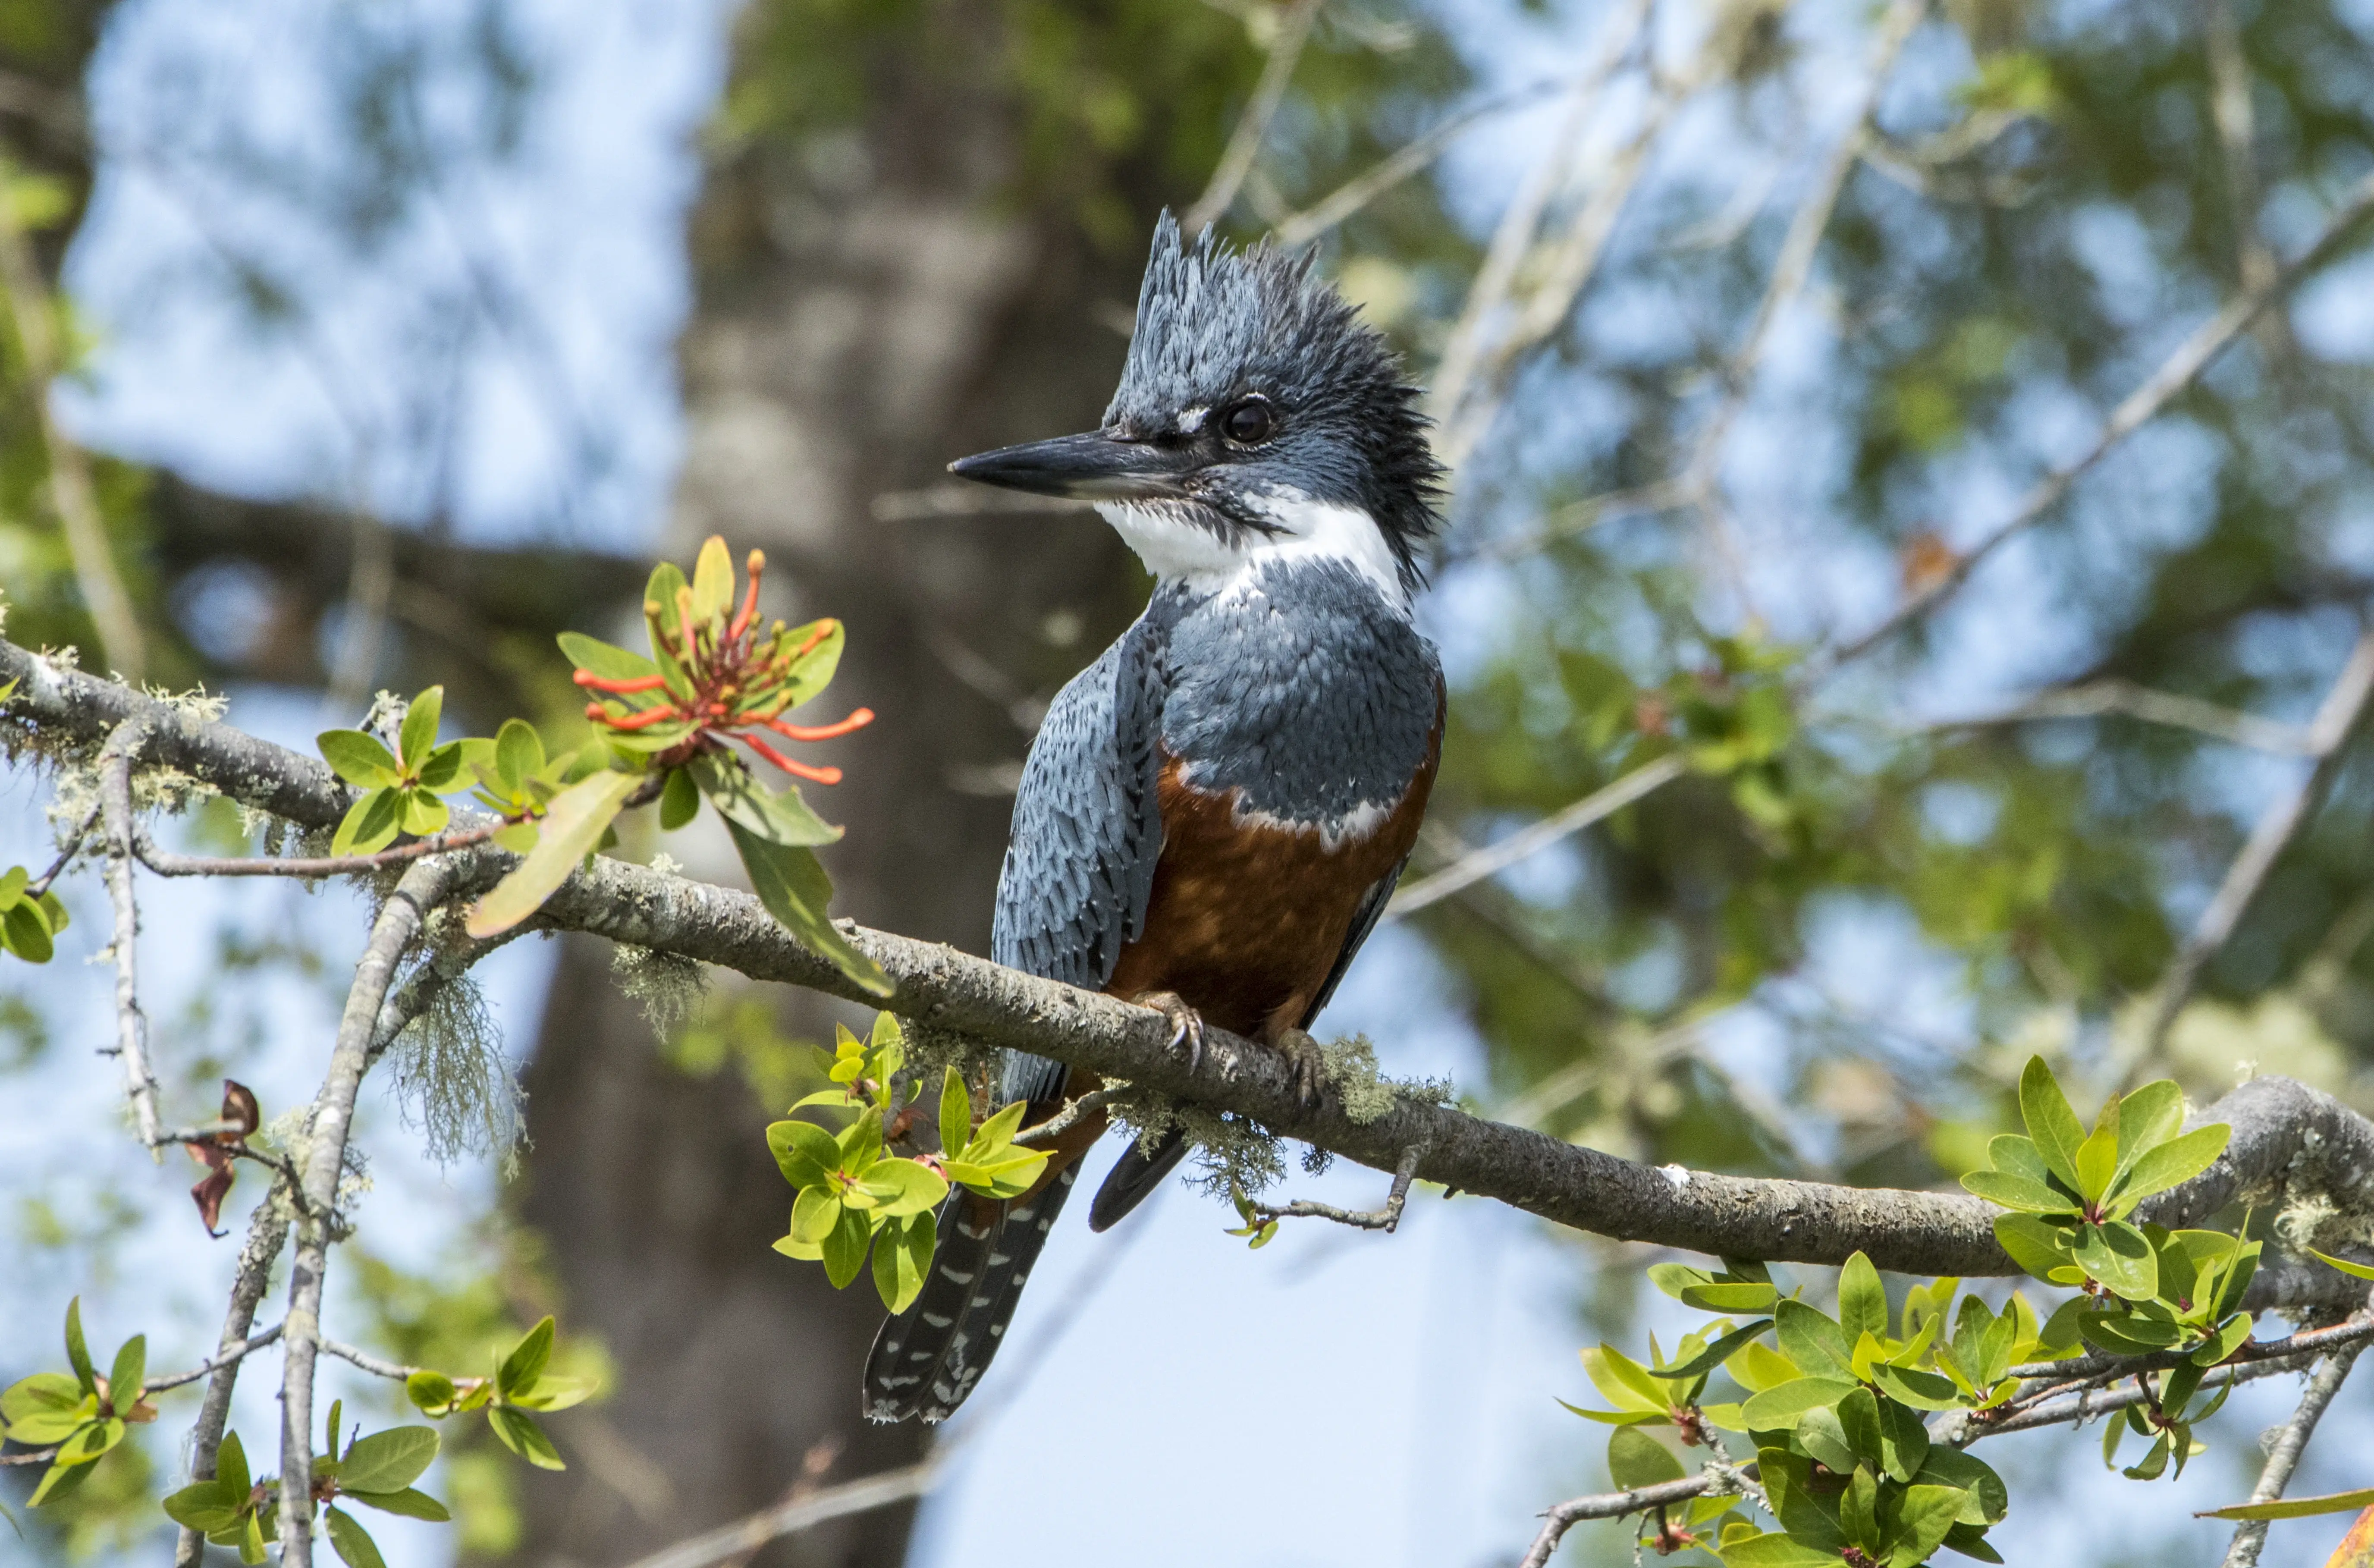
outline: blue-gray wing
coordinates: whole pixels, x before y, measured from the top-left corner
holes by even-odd
[[[1061,691],[1047,714],[1026,760],[995,904],[992,956],[1002,964],[1088,989],[1100,988],[1112,974],[1122,950],[1142,929],[1163,836],[1158,795],[1163,678],[1155,628],[1143,619]],[[1048,1059],[1015,1053],[1008,1059],[1004,1098],[1042,1101],[1060,1092],[1064,1069]]]

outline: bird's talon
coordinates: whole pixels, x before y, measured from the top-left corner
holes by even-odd
[[[1326,1082],[1326,1066],[1322,1049],[1310,1035],[1300,1030],[1287,1030],[1278,1036],[1274,1044],[1288,1060],[1299,1105],[1306,1113],[1318,1110]]]
[[[1133,998],[1136,1003],[1161,1012],[1172,1025],[1172,1032],[1168,1042],[1168,1048],[1175,1052],[1184,1045],[1188,1055],[1188,1070],[1192,1074],[1199,1068],[1205,1041],[1206,1027],[1200,1014],[1174,992],[1156,992]]]

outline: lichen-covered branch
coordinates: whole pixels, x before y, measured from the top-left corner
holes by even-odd
[[[247,1344],[256,1309],[268,1284],[271,1268],[285,1244],[293,1212],[289,1201],[290,1190],[285,1180],[277,1180],[253,1211],[237,1265],[226,1316],[209,1381],[191,1438],[189,1478],[194,1481],[215,1478],[217,1455],[227,1424],[229,1406],[243,1356],[229,1352]],[[205,1537],[185,1527],[179,1531],[174,1558],[175,1568],[197,1568],[205,1554]],[[276,1338],[281,1325],[270,1331]]]
[[[327,1072],[313,1106],[302,1158],[302,1197],[284,1330],[280,1536],[283,1568],[310,1568],[311,1510],[296,1500],[309,1497],[311,1473],[312,1375],[321,1341],[319,1315],[335,1208],[357,1096],[399,960],[429,913],[452,892],[456,865],[449,856],[417,862],[405,874],[375,921],[348,995]]]
[[[1860,1249],[1882,1268],[1925,1275],[1986,1276],[2017,1272],[1992,1238],[1991,1207],[1964,1195],[1751,1178],[1648,1166],[1464,1114],[1425,1095],[1397,1091],[1353,1115],[1336,1093],[1305,1113],[1282,1058],[1252,1042],[1213,1030],[1199,1063],[1169,1049],[1170,1026],[1158,1013],[1002,967],[953,949],[845,925],[848,937],[894,981],[893,1011],[985,1044],[1026,1049],[1176,1100],[1234,1114],[1382,1173],[1393,1173],[1410,1147],[1425,1147],[1414,1177],[1612,1238],[1769,1261],[1838,1264]],[[322,763],[48,662],[0,641],[0,679],[21,678],[19,695],[0,712],[0,741],[94,749],[115,725],[137,714],[149,718],[148,756],[241,801],[316,828],[336,822],[350,797]],[[865,1003],[872,1001],[826,960],[798,943],[749,895],[604,858],[568,880],[540,913],[544,922]],[[2345,1213],[2374,1212],[2374,1125],[2326,1096],[2283,1079],[2250,1081],[2203,1114],[2233,1126],[2232,1146],[2215,1167],[2148,1205],[2139,1218],[2191,1224],[2240,1196],[2317,1195]],[[514,860],[483,845],[434,858],[457,897],[491,885]]]

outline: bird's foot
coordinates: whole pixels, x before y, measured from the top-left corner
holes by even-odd
[[[1199,1067],[1205,1042],[1206,1027],[1200,1014],[1172,990],[1140,994],[1131,999],[1134,1004],[1159,1011],[1173,1027],[1168,1047],[1176,1052],[1183,1046],[1187,1053],[1190,1074]]]
[[[1326,1065],[1322,1049],[1310,1034],[1299,1029],[1288,1029],[1280,1032],[1270,1043],[1287,1058],[1290,1067],[1299,1103],[1306,1113],[1318,1109],[1326,1082]]]

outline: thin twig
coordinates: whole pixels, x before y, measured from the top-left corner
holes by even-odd
[[[1387,1199],[1381,1210],[1353,1211],[1310,1200],[1295,1200],[1282,1206],[1255,1203],[1251,1206],[1257,1221],[1268,1221],[1289,1218],[1319,1218],[1358,1229],[1394,1232],[1402,1216],[1424,1147],[1416,1145],[1405,1153],[1394,1172]]]
[[[248,1233],[240,1254],[213,1371],[190,1442],[190,1479],[194,1481],[214,1479],[217,1454],[242,1358],[218,1359],[247,1342],[255,1312],[267,1287],[272,1267],[286,1242],[293,1211],[287,1199],[295,1190],[285,1179],[276,1180],[252,1214]],[[205,1539],[196,1531],[184,1527],[177,1536],[174,1568],[197,1568],[204,1557]],[[270,1332],[277,1336],[286,1325],[277,1325]]]
[[[936,1456],[919,1463],[829,1487],[756,1513],[744,1519],[680,1542],[635,1562],[629,1568],[706,1568],[756,1550],[772,1540],[827,1521],[915,1499],[929,1491],[942,1461]]]
[[[158,1083],[147,1058],[146,1021],[137,1000],[136,955],[138,919],[132,867],[134,823],[129,778],[133,759],[146,743],[149,727],[145,719],[135,718],[119,725],[100,752],[101,806],[106,823],[109,852],[106,878],[112,905],[117,1054],[139,1139],[154,1155],[159,1148],[161,1121],[157,1103]]]
[[[2238,277],[2245,288],[2262,285],[2273,277],[2276,269],[2274,254],[2258,234],[2259,186],[2255,164],[2255,132],[2251,70],[2230,0],[2201,0],[2204,38],[2212,77],[2211,106],[2221,143],[2236,246]]]
[[[1487,117],[1529,105],[1567,87],[1561,79],[1537,83],[1490,98],[1449,117],[1302,211],[1288,215],[1274,226],[1275,242],[1284,247],[1297,247],[1331,230],[1385,192],[1431,165],[1459,134]]]
[[[1945,720],[1922,727],[1931,732],[2017,725],[2033,722],[2122,714],[2150,724],[2190,730],[2230,744],[2281,755],[2313,755],[2313,739],[2308,727],[2265,718],[2188,696],[2152,690],[2123,679],[2110,678],[2044,692],[1996,713]]]
[[[1397,891],[1382,917],[1389,921],[1404,917],[1480,881],[1622,809],[1686,772],[1686,761],[1678,751],[1652,760],[1556,813]]]
[[[1089,1091],[1067,1102],[1056,1114],[1017,1134],[1011,1141],[1026,1147],[1050,1145],[1088,1115],[1099,1114],[1118,1096],[1115,1089],[1107,1088]]]
[[[137,686],[145,675],[145,641],[135,610],[115,560],[86,453],[58,424],[51,402],[52,384],[65,370],[54,318],[55,301],[12,204],[0,203],[0,277],[24,364],[28,396],[33,407],[47,461],[47,489],[66,543],[77,584],[100,641],[100,662]]]
[[[331,1230],[357,1094],[369,1062],[377,1023],[400,959],[431,910],[443,902],[454,886],[454,861],[429,858],[407,869],[372,926],[343,1012],[328,1071],[314,1102],[307,1140],[302,1193],[305,1201],[290,1277],[282,1391],[281,1487],[284,1499],[307,1497],[311,1481],[313,1371],[321,1342],[319,1316]],[[286,1505],[280,1514],[283,1568],[311,1568],[311,1509]]]
[[[319,1350],[376,1376],[401,1383],[423,1369],[394,1362],[372,1355],[356,1347],[323,1338],[318,1344]]]
[[[235,1345],[222,1350],[198,1366],[184,1372],[145,1378],[142,1385],[144,1393],[168,1390],[194,1382],[278,1341],[284,1326],[276,1325],[263,1332],[248,1337]]]
[[[1206,187],[1181,221],[1183,231],[1191,238],[1226,214],[1252,165],[1270,124],[1281,103],[1322,0],[1293,0],[1276,18],[1276,31],[1271,41],[1264,68]]]
[[[1550,205],[1571,181],[1573,169],[1605,85],[1644,35],[1651,0],[1631,0],[1602,28],[1603,42],[1577,77],[1568,115],[1503,213],[1436,366],[1428,398],[1429,413],[1444,428],[1465,402],[1483,360],[1485,328],[1498,313],[1513,288]],[[1438,454],[1455,468],[1459,454],[1438,442]]]
[[[100,821],[103,807],[95,804],[69,837],[56,857],[40,877],[33,879],[24,890],[25,896],[37,898],[47,891],[56,879],[81,853],[92,830]]]
[[[2180,345],[2148,378],[2118,405],[2093,442],[2077,459],[2050,471],[2024,498],[2013,513],[1869,630],[1808,662],[1799,684],[1809,687],[1886,643],[1957,591],[1986,559],[2038,524],[2056,507],[2080,477],[2192,383],[2237,336],[2331,256],[2374,210],[2374,175],[2357,183],[2312,242],[2295,259],[2261,286],[2244,289]]]
[[[2318,1423],[2349,1373],[2360,1351],[2356,1346],[2334,1354],[2310,1377],[2298,1406],[2267,1451],[2266,1463],[2248,1502],[2254,1504],[2280,1500]],[[2221,1568],[2256,1568],[2270,1523],[2262,1518],[2240,1522]]]
[[[134,845],[140,862],[157,874],[170,877],[277,877],[312,878],[340,875],[365,874],[488,842],[511,824],[499,820],[424,838],[368,855],[328,857],[223,857],[186,855],[160,849],[135,824]]]
[[[2066,495],[2076,480],[2193,382],[2241,330],[2329,257],[2374,209],[2374,175],[2360,183],[2306,250],[2265,285],[2238,296],[2188,338],[2145,381],[2121,401],[2086,452],[2074,461],[2053,470],[2032,489],[2010,516],[1868,631],[1808,659],[1791,682],[1800,695],[1825,683],[1840,669],[1874,652],[1955,593],[1986,558],[2041,521]],[[1588,797],[1492,850],[1524,839],[1525,850],[1492,865],[1487,876],[1568,834],[1547,830],[1569,812],[1587,816]],[[1429,889],[1430,878],[1400,894],[1389,916],[1419,906],[1404,904],[1413,891]],[[1657,785],[1681,774],[1676,765]]]
[[[1545,1511],[1544,1526],[1522,1561],[1520,1568],[1544,1568],[1564,1537],[1574,1525],[1587,1520],[1610,1519],[1680,1503],[1711,1492],[1719,1482],[1735,1483],[1741,1472],[1716,1460],[1698,1475],[1652,1486],[1572,1499]]]
[[[2349,739],[2356,732],[2374,694],[2374,631],[2362,635],[2308,727],[2306,753],[2313,761],[2305,777],[2268,804],[2155,994],[2146,1023],[2113,1055],[2118,1078],[2122,1081],[2161,1053],[2169,1031],[2208,962],[2221,950],[2266,882],[2277,860],[2314,814],[2333,779]]]

